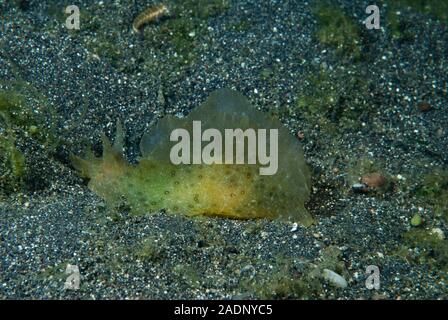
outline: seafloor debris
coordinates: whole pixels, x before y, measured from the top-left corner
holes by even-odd
[[[381,187],[385,185],[387,181],[385,177],[382,174],[378,173],[372,173],[364,175],[361,178],[361,182],[370,188],[377,188]]]
[[[163,4],[159,4],[150,7],[146,9],[142,12],[134,19],[132,27],[133,27],[133,32],[138,33],[144,25],[154,22],[167,15],[169,12],[168,8]]]

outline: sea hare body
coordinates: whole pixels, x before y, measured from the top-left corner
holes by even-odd
[[[123,156],[123,131],[120,125],[117,126],[117,133],[114,146],[103,136],[103,155],[100,159],[88,153],[85,160],[75,156],[71,158],[75,167],[86,177],[90,179],[89,188],[102,197],[111,205],[117,205],[124,199],[134,212],[139,213],[153,212],[164,209],[168,212],[190,215],[207,215],[241,219],[260,218],[284,218],[296,221],[305,226],[312,224],[313,220],[303,205],[308,200],[310,191],[310,174],[305,162],[302,149],[299,143],[278,120],[252,107],[246,98],[238,92],[226,89],[214,91],[202,105],[196,108],[186,117],[181,119],[166,115],[157,125],[144,135],[140,144],[142,156],[137,166],[128,164]],[[191,132],[193,121],[201,121],[202,129],[214,128],[223,131],[228,128],[253,129],[278,129],[278,171],[272,175],[259,175],[260,164],[186,164],[174,165],[170,160],[170,151],[175,142],[170,141],[170,134],[174,129],[184,128]]]

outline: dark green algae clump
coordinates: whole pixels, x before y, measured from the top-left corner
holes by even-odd
[[[363,56],[363,38],[361,29],[356,21],[350,17],[341,9],[328,3],[324,3],[316,6],[312,9],[315,15],[318,23],[317,32],[317,38],[320,43],[334,49],[337,54],[344,60],[360,60]]]
[[[1,193],[7,193],[17,190],[20,186],[22,182],[22,178],[25,172],[25,158],[21,151],[16,146],[16,135],[13,129],[13,123],[23,115],[20,111],[23,104],[25,103],[20,95],[10,92],[0,92],[0,187]]]
[[[63,137],[56,134],[55,123],[58,116],[54,108],[50,105],[45,97],[35,87],[21,80],[13,81],[12,80],[0,81],[3,88],[0,92],[0,198],[28,191],[36,190],[46,185],[45,177],[48,173],[38,161],[49,161],[50,156],[61,143]]]

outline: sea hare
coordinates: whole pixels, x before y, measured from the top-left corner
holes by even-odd
[[[141,139],[140,148],[142,156],[137,165],[128,164],[123,155],[123,127],[118,122],[115,142],[113,146],[103,134],[103,157],[97,158],[89,151],[84,159],[72,155],[72,164],[85,177],[90,179],[88,187],[105,200],[110,206],[117,206],[124,200],[136,214],[149,213],[164,209],[170,213],[181,213],[189,216],[204,215],[241,219],[262,218],[283,218],[298,222],[305,227],[313,223],[313,219],[304,206],[310,195],[310,174],[304,159],[302,148],[296,138],[275,118],[266,113],[256,110],[242,94],[228,89],[214,91],[207,100],[184,118],[179,118],[169,115],[158,121],[157,125],[147,132]],[[274,175],[260,175],[261,164],[173,164],[170,160],[170,150],[177,143],[169,140],[173,129],[183,128],[192,133],[193,121],[201,121],[202,129],[214,128],[220,131],[231,128],[250,129],[277,129],[278,137],[278,167]],[[268,151],[271,140],[266,138]],[[202,142],[202,148],[208,144]],[[245,147],[245,156],[249,155]]]

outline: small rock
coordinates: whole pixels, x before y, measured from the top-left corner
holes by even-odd
[[[347,280],[346,282],[345,278],[333,271],[328,269],[324,269],[323,272],[323,278],[336,287],[341,288],[346,288],[348,285]]]
[[[293,225],[290,231],[293,232],[297,231],[298,227],[298,223],[294,222],[296,223],[293,223]]]
[[[37,126],[33,125],[32,124],[29,128],[29,133],[32,135],[36,135],[34,134],[38,133],[39,130]]]
[[[323,237],[323,235],[321,233],[317,232],[315,233],[313,233],[313,237],[319,239]]]
[[[352,190],[355,192],[361,193],[365,193],[368,192],[368,186],[362,183],[356,183],[352,185]]]
[[[255,274],[255,270],[254,266],[249,264],[250,265],[247,265],[240,269],[240,274],[244,274],[248,273],[251,274]]]
[[[418,214],[415,214],[411,219],[410,223],[411,223],[412,226],[416,227],[420,226],[423,222],[423,221],[422,217]]]
[[[384,186],[386,183],[386,178],[382,175],[379,173],[370,173],[372,174],[367,174],[361,177],[361,182],[371,188],[378,188]]]
[[[418,109],[423,112],[427,112],[431,110],[432,108],[432,107],[428,102],[424,101],[423,101],[418,104]]]

